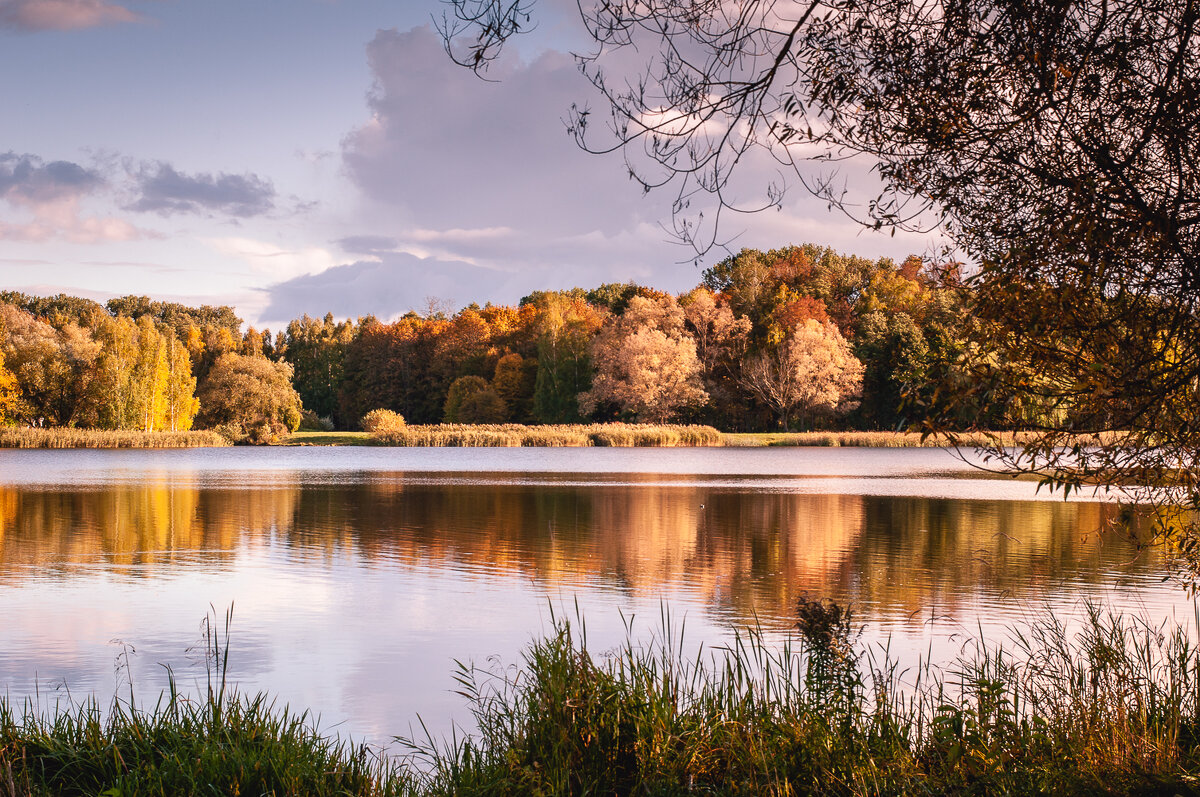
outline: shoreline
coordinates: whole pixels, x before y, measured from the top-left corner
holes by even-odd
[[[722,432],[704,425],[609,424],[567,425],[412,425],[382,435],[349,431],[299,431],[268,445],[290,447],[400,446],[425,447],[715,447],[744,448],[791,447],[953,448],[944,434],[922,437],[921,433],[888,431]],[[0,449],[121,449],[130,448],[151,449],[227,447],[232,444],[215,431],[152,432],[66,428],[0,428]],[[976,432],[959,435],[958,447],[974,447],[999,441],[1012,447],[1032,438],[1032,433],[994,433]]]

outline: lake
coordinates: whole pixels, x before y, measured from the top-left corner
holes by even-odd
[[[591,649],[604,651],[624,639],[627,622],[637,635],[654,633],[665,610],[695,644],[723,645],[738,628],[757,623],[777,637],[787,633],[798,596],[828,597],[854,606],[868,644],[884,644],[906,662],[928,656],[947,661],[969,637],[1005,640],[1010,630],[1048,610],[1069,621],[1088,599],[1154,617],[1192,621],[1192,601],[1166,574],[1160,553],[1140,550],[1120,535],[1097,533],[1121,508],[1106,496],[1048,500],[1034,482],[987,474],[941,449],[426,449],[278,447],[157,451],[0,451],[0,689],[14,701],[34,698],[45,708],[94,694],[103,704],[134,687],[138,700],[152,703],[166,684],[168,666],[186,690],[204,682],[201,620],[234,605],[230,673],[244,691],[268,690],[282,702],[319,714],[322,728],[379,743],[412,730],[418,713],[435,735],[470,721],[452,678],[455,659],[502,666],[516,662],[525,643],[552,628],[553,616],[585,617]]]

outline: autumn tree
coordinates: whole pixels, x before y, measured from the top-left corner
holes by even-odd
[[[74,425],[81,422],[86,423],[94,410],[92,382],[100,349],[89,331],[70,322],[57,329],[10,304],[0,303],[0,331],[3,335],[3,353],[6,365],[16,378],[21,393],[16,415],[21,422],[32,425]]]
[[[710,397],[710,406],[715,417],[708,419],[727,427],[737,427],[743,422],[745,414],[736,380],[740,369],[740,359],[748,346],[751,321],[744,316],[735,316],[726,299],[718,296],[704,286],[700,286],[681,298],[680,303],[684,313],[686,329],[696,344],[697,356],[702,367],[704,386]]]
[[[199,388],[200,413],[196,421],[204,428],[222,428],[237,441],[245,440],[254,443],[270,442],[298,428],[300,422],[302,406],[299,396],[292,385],[292,368],[288,363],[227,352],[218,359]]]
[[[1200,374],[1200,217],[1197,213],[1200,135],[1200,6],[1177,0],[951,0],[933,5],[912,0],[824,0],[812,3],[748,0],[731,13],[723,0],[667,0],[651,3],[583,2],[579,8],[596,47],[579,64],[605,99],[607,125],[589,124],[594,108],[580,103],[569,126],[584,145],[601,151],[624,147],[643,186],[676,185],[677,232],[703,249],[714,227],[691,224],[707,203],[726,208],[729,182],[758,151],[798,167],[796,176],[808,189],[875,228],[936,229],[972,268],[970,311],[979,331],[959,381],[943,385],[925,408],[932,430],[974,408],[1033,400],[1045,422],[1024,449],[990,448],[995,461],[1039,474],[1052,485],[1171,483],[1192,509],[1200,507],[1200,405],[1194,393]],[[445,32],[449,52],[462,64],[484,72],[511,36],[530,28],[527,3],[452,0]],[[881,184],[875,196],[846,196],[828,170],[804,159],[842,160],[855,155],[867,157]],[[1200,552],[1200,521],[1194,511],[1164,531],[1188,551]],[[614,55],[632,60],[637,77],[606,68]],[[780,205],[783,191],[771,185],[764,205]]]
[[[186,349],[168,326],[158,324],[148,315],[142,315],[135,321],[129,317],[103,319],[96,327],[95,336],[101,350],[96,363],[96,416],[94,424],[102,428],[154,431],[190,429],[197,410],[197,402],[194,395],[196,381],[191,372],[191,363]]]
[[[411,423],[436,423],[442,420],[447,383],[435,360],[435,353],[439,338],[448,323],[442,319],[427,319],[411,312],[389,325],[371,317],[360,319],[358,334],[346,346],[343,377],[339,398],[342,419],[359,419],[372,409],[383,408],[399,412]]]
[[[581,411],[590,415],[601,405],[608,403],[644,422],[664,422],[683,406],[703,404],[708,398],[701,381],[702,367],[696,352],[696,343],[686,331],[684,311],[673,297],[656,300],[633,296],[624,314],[603,327],[589,347],[595,371],[591,389],[579,396]]]
[[[11,425],[16,421],[20,403],[20,389],[15,376],[4,364],[2,351],[0,353],[0,425],[6,426]]]
[[[834,324],[810,320],[795,329],[780,346],[750,357],[742,368],[741,383],[747,391],[778,414],[783,431],[789,430],[792,414],[799,413],[802,426],[806,426],[816,416],[844,413],[856,406],[862,390],[863,368]]]
[[[192,372],[190,357],[186,347],[172,332],[168,331],[165,336],[166,387],[163,395],[161,420],[159,428],[166,431],[186,431],[191,429],[196,415],[199,409],[199,401],[195,394],[197,381]]]

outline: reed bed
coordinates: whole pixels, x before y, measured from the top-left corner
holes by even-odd
[[[943,434],[932,434],[923,438],[920,432],[874,431],[815,431],[788,433],[727,433],[722,436],[724,445],[736,447],[786,446],[807,447],[866,447],[889,448],[944,447],[956,445],[968,448],[1000,444],[1007,447],[1014,447],[1035,439],[1034,433],[1022,432],[970,432],[956,433],[953,438]]]
[[[613,424],[583,425],[458,424],[416,425],[375,433],[371,438],[379,444],[395,446],[562,447],[648,447],[721,446],[722,435],[713,427],[696,425]]]
[[[154,449],[210,447],[222,447],[231,445],[224,437],[213,431],[147,432],[128,430],[106,430],[67,428],[32,428],[9,427],[0,429],[0,448],[51,449],[92,448],[131,448]]]

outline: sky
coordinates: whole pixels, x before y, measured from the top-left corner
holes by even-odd
[[[485,81],[450,61],[433,24],[445,8],[438,0],[0,0],[0,288],[44,295],[62,292],[101,299],[135,293],[187,304],[231,304],[248,323],[276,328],[303,314],[394,318],[409,310],[456,309],[472,302],[514,303],[532,291],[630,281],[680,293],[698,284],[703,268],[743,247],[772,248],[806,241],[865,256],[901,258],[929,248],[921,239],[868,232],[793,185],[779,210],[726,218],[718,232],[723,245],[700,257],[670,237],[672,191],[644,192],[629,179],[623,154],[593,155],[576,147],[563,123],[571,105],[596,103],[570,54],[587,48],[572,1],[539,0],[536,29],[507,52]],[[739,176],[739,189],[750,203],[778,173],[765,163],[750,162]]]

